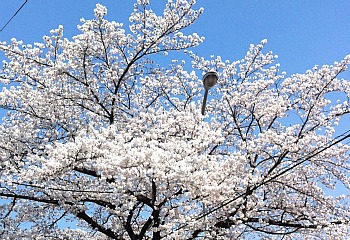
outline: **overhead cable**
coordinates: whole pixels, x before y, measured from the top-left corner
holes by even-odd
[[[25,1],[20,7],[14,14],[7,22],[0,30],[1,33],[10,22],[18,13],[24,6],[27,2],[29,0],[25,0]]]

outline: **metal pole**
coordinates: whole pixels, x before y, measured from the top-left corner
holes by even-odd
[[[205,89],[202,106],[201,112],[203,116],[205,114],[205,110],[208,93],[210,88],[211,88],[217,83],[218,79],[218,75],[216,72],[212,71],[208,72],[203,76],[203,84]]]

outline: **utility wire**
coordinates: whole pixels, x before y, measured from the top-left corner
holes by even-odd
[[[10,22],[18,13],[24,6],[27,2],[29,0],[25,0],[25,1],[20,7],[14,14],[7,22],[0,30],[1,33]]]

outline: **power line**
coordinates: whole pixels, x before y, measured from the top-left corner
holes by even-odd
[[[25,1],[20,7],[14,14],[7,22],[0,30],[1,33],[10,22],[18,13],[24,6],[27,2],[29,0],[25,0]]]

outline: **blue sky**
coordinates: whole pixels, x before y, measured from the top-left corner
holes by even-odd
[[[316,65],[331,64],[335,61],[340,60],[346,55],[350,53],[350,1],[346,0],[329,1],[323,0],[295,0],[291,1],[271,0],[197,0],[197,6],[205,9],[204,14],[190,30],[196,32],[200,35],[205,36],[206,41],[194,51],[202,56],[221,55],[223,59],[236,60],[242,58],[248,49],[250,43],[257,43],[266,38],[269,42],[265,49],[279,55],[279,61],[281,65],[281,70],[285,70],[288,74],[304,72]],[[42,41],[42,35],[49,34],[49,30],[55,28],[60,24],[64,26],[65,37],[69,38],[78,33],[77,26],[81,17],[88,19],[93,18],[93,9],[97,2],[107,6],[108,10],[107,19],[127,24],[129,14],[132,10],[134,0],[62,0],[58,1],[36,0],[29,0],[25,6],[0,34],[0,41],[9,41],[13,36],[27,43]],[[0,0],[0,22],[1,28],[13,14],[22,4],[25,0]],[[155,3],[159,8],[167,0],[151,0],[151,4]],[[345,77],[350,79],[350,74],[346,72]]]
[[[204,7],[205,11],[199,20],[188,30],[195,32],[206,38],[203,44],[194,50],[197,54],[208,57],[213,54],[222,56],[223,60],[228,59],[232,61],[243,58],[249,47],[249,43],[258,43],[263,39],[269,39],[265,51],[272,51],[279,56],[282,71],[286,71],[288,75],[295,73],[302,73],[316,65],[331,64],[342,59],[345,55],[350,54],[350,0],[344,0],[331,1],[323,0],[197,0],[197,8]],[[108,7],[107,19],[122,22],[127,27],[129,15],[133,9],[134,0],[61,0],[57,1],[39,0],[30,0],[0,34],[0,40],[9,42],[12,37],[22,40],[26,43],[41,42],[43,35],[49,35],[49,31],[59,25],[64,25],[65,37],[70,38],[79,33],[76,27],[80,22],[81,17],[88,19],[93,18],[93,10],[96,3],[100,3]],[[25,0],[0,0],[0,30],[23,3]],[[167,0],[150,0],[159,7]],[[350,80],[350,70],[341,76]],[[0,54],[0,62],[4,56]],[[338,192],[342,193],[342,189]]]
[[[196,8],[204,7],[204,12],[197,22],[186,31],[195,32],[207,39],[201,45],[192,50],[200,56],[220,55],[225,60],[234,61],[243,58],[249,47],[250,43],[258,43],[263,39],[269,39],[264,51],[272,51],[279,56],[278,61],[281,65],[281,71],[286,71],[288,76],[294,73],[302,73],[316,65],[331,64],[335,61],[339,61],[350,52],[350,0],[329,1],[323,0],[295,0],[291,1],[281,0],[197,0]],[[136,0],[62,0],[58,1],[38,0],[28,0],[26,4],[0,34],[0,41],[9,41],[13,36],[25,43],[42,42],[42,35],[49,35],[49,31],[59,25],[64,25],[64,37],[70,38],[79,33],[77,26],[80,22],[80,18],[90,19],[94,17],[93,10],[98,2],[104,5],[109,9],[106,19],[124,23],[124,27],[128,27],[129,14],[133,11],[133,5]],[[0,0],[0,30],[25,1],[26,0]],[[157,13],[168,0],[149,0]],[[340,76],[350,80],[350,70]],[[4,57],[0,52],[0,61]],[[188,62],[190,59],[185,57]]]
[[[204,12],[201,18],[187,31],[193,31],[206,38],[203,44],[194,50],[197,54],[208,57],[213,54],[232,61],[243,58],[249,47],[249,43],[258,43],[263,39],[269,39],[265,51],[271,51],[280,56],[278,60],[281,64],[281,70],[286,71],[288,75],[295,73],[302,73],[316,65],[331,64],[342,59],[345,55],[350,54],[350,0],[329,1],[323,0],[295,0],[291,1],[271,0],[197,0],[196,8],[204,7]],[[38,0],[29,0],[26,4],[0,34],[0,40],[9,42],[12,37],[22,40],[26,43],[41,42],[43,35],[49,35],[49,31],[59,25],[63,25],[65,37],[70,38],[79,33],[76,26],[80,23],[80,18],[93,19],[93,10],[97,2],[105,5],[108,9],[107,19],[123,23],[127,28],[129,15],[133,9],[134,0],[62,0],[58,1]],[[22,0],[0,0],[0,30],[17,10],[26,1]],[[166,0],[150,0],[157,10],[166,3]],[[350,70],[341,76],[350,80]],[[0,54],[0,62],[4,55]]]

